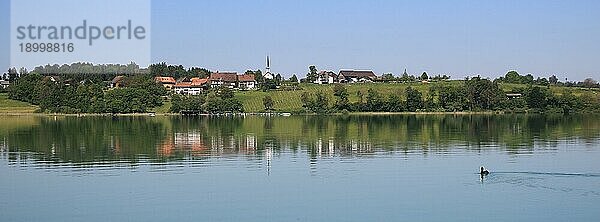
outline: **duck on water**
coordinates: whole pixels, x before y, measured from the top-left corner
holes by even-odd
[[[488,169],[487,171],[483,166],[480,168],[480,175],[483,176],[487,176],[489,173]]]

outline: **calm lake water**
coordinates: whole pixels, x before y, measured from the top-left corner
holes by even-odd
[[[0,221],[600,221],[600,116],[551,117],[516,115],[396,115],[392,116],[358,116],[222,117],[0,117]],[[488,167],[492,173],[481,180],[478,171],[481,165]]]

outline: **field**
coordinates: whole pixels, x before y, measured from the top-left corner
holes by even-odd
[[[277,112],[298,112],[302,110],[301,96],[303,92],[314,93],[321,91],[326,94],[331,102],[335,100],[333,96],[333,85],[300,84],[299,90],[281,91],[279,90],[266,92],[260,91],[240,91],[235,93],[235,97],[242,102],[246,112],[264,112],[263,99],[266,95],[270,95],[274,101],[274,107]],[[366,91],[371,88],[375,90],[385,97],[394,93],[398,94],[401,98],[405,99],[405,89],[410,86],[422,92],[424,97],[427,95],[429,87],[440,85],[448,85],[459,86],[464,83],[460,79],[454,81],[423,83],[377,83],[349,84],[345,85],[348,91],[350,101],[355,102],[359,100],[358,93],[360,90],[366,98]],[[38,107],[27,103],[8,99],[7,93],[0,93],[0,114],[5,113],[33,113]],[[596,96],[600,94],[598,89],[571,88],[551,86],[550,89],[555,95],[561,95],[566,90],[570,90],[574,95],[579,96],[590,93]],[[172,103],[168,100],[165,100],[164,105],[150,110],[150,112],[163,113],[168,113]],[[499,84],[504,91],[508,92],[522,88],[528,87],[522,84]]]
[[[274,101],[274,107],[277,111],[284,112],[293,112],[302,110],[301,96],[303,92],[314,93],[319,91],[323,92],[328,96],[330,101],[334,101],[333,91],[334,85],[301,84],[300,87],[303,90],[289,91],[273,91],[269,92],[255,91],[250,91],[240,92],[235,95],[243,102],[246,113],[247,112],[260,112],[264,110],[262,99],[267,95],[270,95]],[[361,91],[363,94],[363,98],[366,97],[367,90],[371,88],[375,90],[385,97],[390,94],[396,93],[403,98],[405,90],[408,86],[410,86],[420,91],[425,95],[426,95],[430,85],[435,84],[457,85],[461,84],[460,81],[451,81],[443,83],[385,83],[387,84],[377,83],[349,84],[345,85],[350,96],[349,97],[350,102],[355,102],[359,100],[358,92]]]
[[[264,108],[262,100],[266,95],[270,95],[274,101],[274,108],[280,112],[294,112],[302,110],[302,104],[300,98],[303,92],[313,93],[321,91],[330,97],[330,101],[334,101],[333,92],[333,85],[300,84],[302,90],[290,91],[273,91],[269,92],[255,91],[245,91],[236,93],[236,97],[242,101],[246,112],[263,112]],[[453,81],[424,83],[377,83],[349,84],[345,85],[349,93],[351,103],[360,100],[357,94],[360,90],[366,98],[366,91],[371,88],[375,90],[385,97],[390,94],[394,93],[399,94],[401,98],[405,99],[405,89],[410,86],[420,91],[424,97],[427,95],[429,87],[442,84],[445,85],[459,86],[464,83],[460,80]],[[572,90],[574,95],[579,96],[585,93],[589,93],[589,89],[558,87],[552,86],[551,91],[557,95],[561,95],[565,89]],[[509,92],[518,88],[525,88],[528,86],[521,84],[499,84],[504,91]],[[598,90],[594,90],[592,93],[599,94]]]
[[[0,93],[0,114],[5,113],[11,113],[15,114],[22,113],[33,113],[36,109],[37,111],[38,107],[25,102],[22,102],[14,100],[9,99],[7,93]]]

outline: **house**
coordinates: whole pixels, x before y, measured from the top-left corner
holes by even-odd
[[[159,76],[155,77],[155,82],[162,84],[167,90],[172,90],[176,83],[176,80],[172,77],[166,77]]]
[[[219,73],[221,72],[217,72],[215,73],[211,73],[209,80],[210,82],[210,87],[215,88],[217,88],[223,86],[227,87],[231,89],[236,88],[237,86],[237,73],[233,72],[225,72]]]
[[[121,75],[114,77],[111,82],[111,88],[117,88],[123,86],[123,81],[125,77]]]
[[[372,82],[376,80],[377,78],[373,71],[369,70],[340,70],[339,72],[338,79],[340,83],[348,83],[367,82]]]
[[[510,99],[521,98],[522,96],[522,94],[520,93],[507,93],[506,95],[508,99]]]
[[[256,84],[255,77],[253,74],[243,74],[237,76],[238,80],[238,88],[242,90],[251,90],[256,88]]]
[[[46,76],[42,78],[42,81],[45,82],[52,81],[50,82],[55,82],[55,83],[60,81],[60,77],[58,76]]]
[[[79,85],[88,85],[93,84],[95,83],[91,80],[89,79],[86,79],[79,81]]]
[[[332,71],[322,71],[317,74],[317,77],[314,82],[316,84],[332,84],[338,82],[338,75]]]
[[[203,90],[207,89],[209,80],[208,78],[192,78],[190,79],[186,78],[182,81],[177,83],[173,86],[173,88],[177,94],[188,95],[196,95],[200,94]]]
[[[0,80],[0,89],[5,89],[9,87],[10,83],[8,80]]]

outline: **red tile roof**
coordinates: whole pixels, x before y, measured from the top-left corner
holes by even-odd
[[[190,81],[185,81],[177,83],[175,85],[176,88],[180,88],[197,87],[201,87],[207,83],[209,79],[205,78],[191,78]]]
[[[255,81],[255,75],[251,74],[245,74],[241,75],[238,75],[238,81],[243,82],[251,82]]]
[[[172,77],[167,77],[157,76],[156,78],[155,76],[155,81],[163,84],[175,84],[176,82],[176,80]]]

